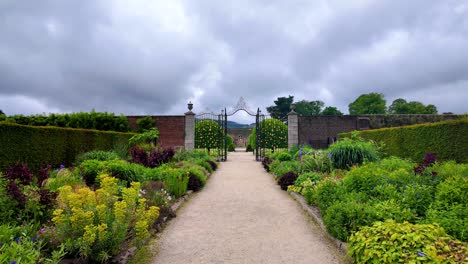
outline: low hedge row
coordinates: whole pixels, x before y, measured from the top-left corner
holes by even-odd
[[[4,122],[0,122],[0,170],[4,170],[7,167],[18,162],[23,162],[28,164],[33,170],[37,170],[41,166],[48,164],[55,166],[62,164],[68,166],[72,164],[78,154],[94,150],[109,150],[117,146],[122,146],[127,143],[129,138],[136,134],[132,133],[127,133],[103,131],[65,128],[28,126],[9,123]]]
[[[455,120],[435,123],[414,125],[409,126],[371,130],[359,131],[357,132],[359,136],[365,139],[384,143],[384,147],[383,151],[387,154],[411,159],[418,162],[422,160],[425,153],[433,152],[437,154],[438,159],[443,160],[454,160],[458,162],[468,162],[468,154],[467,150],[468,142],[468,120]],[[353,132],[339,134],[340,139],[350,137]]]

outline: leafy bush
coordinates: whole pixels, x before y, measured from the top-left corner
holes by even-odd
[[[51,126],[75,128],[90,129],[125,132],[132,131],[126,116],[122,115],[117,116],[113,113],[101,112],[95,112],[94,110],[90,112],[81,112],[68,114],[49,114],[48,116],[42,115],[35,115],[29,116],[19,115],[15,115],[7,117],[6,121],[10,123],[14,123],[22,125],[41,126]]]
[[[58,196],[59,208],[55,210],[52,220],[56,227],[59,235],[65,239],[65,245],[68,252],[79,254],[81,258],[105,262],[112,256],[118,253],[124,240],[128,237],[133,237],[138,245],[149,237],[148,229],[157,218],[159,214],[159,209],[153,206],[148,208],[144,198],[139,198],[140,188],[140,183],[133,182],[130,188],[123,188],[119,197],[118,179],[104,175],[100,175],[100,187],[95,192],[86,187],[74,189],[70,186],[60,187]]]
[[[44,244],[42,240],[38,239],[34,236],[32,237],[24,231],[25,227],[24,226],[18,227],[2,224],[0,227],[0,249],[0,263],[24,263],[28,264],[43,263],[58,264],[65,254],[63,248],[52,252],[50,256],[46,256],[41,250]]]
[[[286,191],[289,185],[294,185],[295,182],[298,176],[296,173],[292,172],[286,172],[278,181],[278,183],[281,187],[281,189]]]
[[[332,165],[331,160],[329,156],[325,151],[319,150],[320,151],[313,152],[309,152],[309,153],[302,156],[301,161],[301,171],[304,172],[310,172],[315,171],[324,173],[329,172],[332,170]]]
[[[314,152],[313,148],[309,146],[302,146],[304,147],[300,147],[296,152],[295,148],[291,148],[291,149],[289,152],[292,156],[293,159],[302,159],[303,156],[311,154]]]
[[[268,157],[264,157],[262,161],[262,165],[267,172],[270,171],[269,165],[271,164],[272,160]]]
[[[67,185],[74,187],[83,187],[84,185],[83,179],[79,173],[79,170],[74,170],[73,172],[68,169],[64,168],[51,172],[50,176],[47,180],[44,187],[49,190],[53,192],[57,192],[60,187]]]
[[[438,185],[434,203],[430,207],[427,213],[426,223],[437,223],[443,227],[447,233],[463,241],[468,241],[468,207],[467,203],[468,199],[468,178],[464,177],[450,177]]]
[[[79,155],[76,160],[76,164],[80,164],[82,162],[86,160],[95,160],[104,161],[118,159],[120,158],[118,154],[117,153],[113,151],[109,151],[95,150],[96,151],[92,151],[84,153]]]
[[[121,180],[125,181],[129,183],[133,181],[143,181],[148,178],[151,171],[143,166],[138,164],[131,163],[121,160],[98,161],[96,160],[86,160],[78,167],[80,173],[88,186],[91,186],[95,184],[97,176],[103,173],[107,173]]]
[[[437,172],[437,176],[446,179],[444,178],[453,177],[464,177],[468,176],[468,163],[462,164],[458,164],[454,161],[446,161],[448,162],[437,163],[432,166],[432,170],[436,172]]]
[[[364,227],[349,238],[349,249],[348,253],[356,263],[420,263],[424,262],[437,263],[462,263],[466,261],[467,245],[453,239],[446,235],[443,229],[436,225],[414,225],[407,222],[401,223],[397,223],[393,220],[389,220],[384,222],[376,222],[370,227]]]
[[[266,119],[259,123],[259,127],[262,134],[259,137],[259,146],[273,150],[279,148],[287,148],[288,141],[287,143],[288,130],[287,125],[280,121],[281,120],[270,118],[272,119]],[[252,130],[252,135],[254,132],[254,130]]]
[[[203,120],[196,123],[195,128],[195,148],[214,149],[220,147],[222,144],[223,136],[223,132],[221,126],[216,122],[212,120]]]
[[[304,181],[309,180],[310,180],[315,183],[321,181],[322,179],[320,175],[320,174],[313,172],[308,172],[306,173],[300,174],[296,180],[294,184],[298,186],[300,186]]]
[[[299,162],[295,161],[291,161],[279,162],[279,160],[276,166],[274,161],[271,165],[274,165],[269,167],[271,168],[271,169],[276,178],[278,178],[282,176],[288,172],[293,172],[296,174],[300,173],[299,172]]]
[[[200,150],[180,150],[175,153],[173,160],[177,162],[182,161],[186,161],[205,160],[212,160],[212,158],[206,151]]]
[[[359,165],[366,161],[376,161],[378,157],[377,147],[372,143],[358,140],[345,139],[331,145],[328,150],[331,155],[330,157],[334,168],[343,169],[347,169],[354,165]]]
[[[360,137],[377,142],[384,142],[383,152],[392,155],[411,159],[418,162],[422,160],[425,153],[434,152],[440,160],[454,160],[458,162],[468,162],[468,158],[466,154],[466,147],[468,144],[468,120],[457,120],[435,123],[414,125],[401,127],[389,128],[361,131],[357,132]],[[352,133],[342,133],[338,137],[350,137]]]
[[[364,226],[370,225],[374,222],[379,220],[394,219],[399,222],[413,219],[414,215],[407,209],[402,208],[398,203],[393,200],[381,202],[374,204],[366,203],[366,199],[365,195],[356,193],[348,194],[343,201],[332,204],[325,212],[324,221],[328,232],[333,236],[343,241],[347,241],[348,237],[355,231]]]
[[[275,158],[280,161],[291,161],[292,159],[292,157],[289,153],[285,152],[280,152]]]
[[[159,137],[159,132],[156,128],[152,128],[148,130],[147,130],[144,132],[143,133],[132,136],[128,141],[130,146],[133,146],[144,143],[148,143],[151,144],[156,145],[157,141],[157,140]]]
[[[139,118],[136,122],[137,126],[137,130],[139,133],[143,133],[147,131],[155,128],[155,122],[151,116],[144,116],[146,117]]]
[[[174,196],[176,198],[178,198],[182,196],[186,193],[188,185],[189,177],[189,173],[190,172],[179,169],[170,168],[164,171],[165,178],[164,182],[166,187],[170,194]]]
[[[226,135],[226,143],[227,149],[230,153],[231,152],[235,151],[235,148],[234,141],[231,135]]]
[[[14,124],[0,123],[0,171],[18,162],[24,162],[30,167],[32,171],[36,171],[41,168],[44,164],[49,164],[54,167],[58,167],[62,164],[69,167],[76,159],[77,155],[88,151],[97,150],[111,150],[115,145],[126,143],[133,133],[125,133],[75,129],[50,127],[39,127],[25,126]]]

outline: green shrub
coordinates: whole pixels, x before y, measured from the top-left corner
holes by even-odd
[[[279,154],[275,156],[276,159],[280,161],[290,161],[292,160],[292,156],[289,153],[285,152],[280,152]]]
[[[49,164],[54,167],[58,167],[62,164],[68,167],[74,162],[78,154],[87,152],[93,150],[109,150],[119,144],[125,143],[135,134],[129,133],[125,133],[78,129],[47,127],[36,127],[5,123],[0,123],[0,171],[18,162],[26,163],[32,170],[37,170],[45,164]]]
[[[169,168],[163,172],[165,177],[164,182],[165,185],[169,193],[176,198],[178,198],[184,195],[187,191],[188,184],[189,178],[189,173],[183,170],[179,169],[177,169]]]
[[[41,126],[53,126],[75,128],[111,131],[129,132],[131,129],[127,117],[123,115],[116,116],[114,113],[100,112],[95,112],[94,110],[90,112],[84,112],[60,114],[38,115],[27,116],[21,115],[15,115],[7,117],[6,121],[22,125]]]
[[[308,172],[306,173],[300,174],[296,180],[294,184],[298,186],[300,186],[304,181],[309,180],[310,180],[315,183],[320,181],[322,180],[321,175],[315,172]]]
[[[95,185],[98,174],[107,173],[115,177],[128,183],[135,181],[143,181],[151,179],[154,180],[159,180],[149,175],[152,174],[152,169],[145,167],[141,165],[121,160],[98,161],[96,160],[86,160],[81,163],[79,167],[80,173],[83,178],[88,186]]]
[[[349,238],[349,249],[348,253],[356,263],[421,263],[425,262],[432,263],[462,263],[466,261],[467,245],[453,239],[447,236],[443,229],[436,225],[414,225],[406,222],[402,223],[397,223],[393,220],[389,220],[384,222],[376,222],[372,227],[364,227]]]
[[[438,185],[434,203],[432,204],[427,212],[427,216],[426,223],[437,223],[445,229],[447,233],[463,241],[468,241],[468,177],[450,177]]]
[[[354,165],[359,165],[366,161],[376,161],[378,157],[377,147],[373,143],[364,141],[347,139],[343,139],[331,145],[328,150],[334,168],[343,169],[347,169]]]
[[[154,128],[155,128],[156,125],[154,119],[150,116],[144,116],[146,117],[139,118],[136,122],[137,126],[137,130],[139,133],[143,133]]]
[[[279,162],[279,164],[278,165],[274,165],[273,168],[270,164],[270,169],[277,179],[280,177],[281,177],[288,172],[300,173],[299,172],[299,162],[295,161],[287,161],[283,162]],[[274,161],[272,164],[275,163]]]
[[[0,202],[1,206],[0,213],[0,219],[2,219],[1,223],[8,223],[9,221],[13,221],[17,218],[16,214],[17,208],[17,202],[9,195],[8,194],[6,190],[7,182],[2,176],[0,172]]]
[[[83,179],[80,174],[78,170],[74,170],[72,173],[69,169],[63,168],[55,172],[55,171],[51,172],[49,177],[46,182],[45,187],[49,190],[55,192],[57,192],[60,187],[67,185],[74,187],[80,187],[84,186]]]
[[[468,145],[468,120],[458,120],[435,123],[414,125],[409,126],[371,130],[361,131],[357,132],[360,137],[377,142],[383,142],[384,146],[383,151],[388,154],[411,159],[418,162],[421,161],[426,153],[436,153],[439,160],[454,160],[458,162],[467,162],[468,158],[466,148]],[[351,133],[343,133],[338,136],[342,138],[351,136]]]
[[[84,153],[79,155],[76,160],[76,164],[80,164],[82,162],[86,160],[93,160],[104,161],[109,160],[120,159],[119,155],[116,152],[112,151],[108,151],[94,150],[96,151],[92,151]]]
[[[215,149],[221,146],[223,142],[223,132],[221,126],[216,122],[212,120],[203,120],[196,123],[195,128],[195,148],[203,148],[208,150]]]
[[[156,145],[157,141],[159,137],[159,132],[156,128],[152,128],[140,134],[135,135],[130,138],[128,142],[130,147],[131,146],[135,146],[135,145],[147,143],[147,144]]]
[[[427,210],[430,204],[432,203],[434,195],[434,188],[433,186],[414,183],[408,185],[403,189],[403,193],[401,198],[401,202],[405,207],[409,208],[419,216],[425,216]]]
[[[436,172],[438,177],[446,178],[451,177],[464,177],[468,176],[468,163],[459,164],[454,161],[446,161],[448,162],[437,163],[433,165],[432,170]]]
[[[226,143],[227,149],[230,153],[231,152],[235,151],[235,148],[234,141],[231,135],[226,135]]]
[[[287,143],[288,130],[287,125],[280,121],[281,120],[270,118],[272,119],[266,119],[260,122],[259,127],[262,134],[259,137],[259,146],[273,150],[279,148],[287,148],[288,142]],[[254,133],[254,131],[251,132]]]
[[[295,151],[294,147],[290,149],[289,153],[291,154],[293,159],[298,159],[304,157],[302,156],[313,154],[314,152],[313,148],[309,146],[303,146],[296,150]]]
[[[311,204],[318,205],[319,208],[323,215],[326,211],[331,205],[340,200],[344,193],[343,188],[341,184],[328,179],[325,179],[317,184],[313,191],[310,195],[312,196]]]
[[[178,151],[177,151],[173,158],[173,160],[177,162],[182,161],[192,161],[201,159],[202,160],[210,160],[214,159],[205,151],[201,150],[180,150]]]
[[[342,201],[332,204],[325,212],[324,222],[329,233],[333,236],[345,242],[351,234],[364,226],[370,225],[375,221],[391,219],[401,222],[414,219],[414,216],[409,209],[403,207],[394,200],[382,201],[375,203],[368,203],[365,195],[361,193],[347,193]]]
[[[324,151],[319,150],[321,151],[312,152],[306,155],[302,156],[301,161],[301,171],[304,172],[309,172],[313,171],[320,172],[324,173],[329,172],[332,170],[332,165],[331,160],[327,153]]]

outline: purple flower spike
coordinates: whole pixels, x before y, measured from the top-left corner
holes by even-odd
[[[419,251],[418,250],[417,255],[420,257],[425,257],[428,255],[426,253]]]
[[[65,167],[62,163],[60,166],[60,169],[64,169]]]

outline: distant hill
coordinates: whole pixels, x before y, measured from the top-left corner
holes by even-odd
[[[229,121],[228,119],[227,126],[229,128],[250,128],[255,126],[255,123],[248,125],[250,124],[241,124],[234,121]]]

